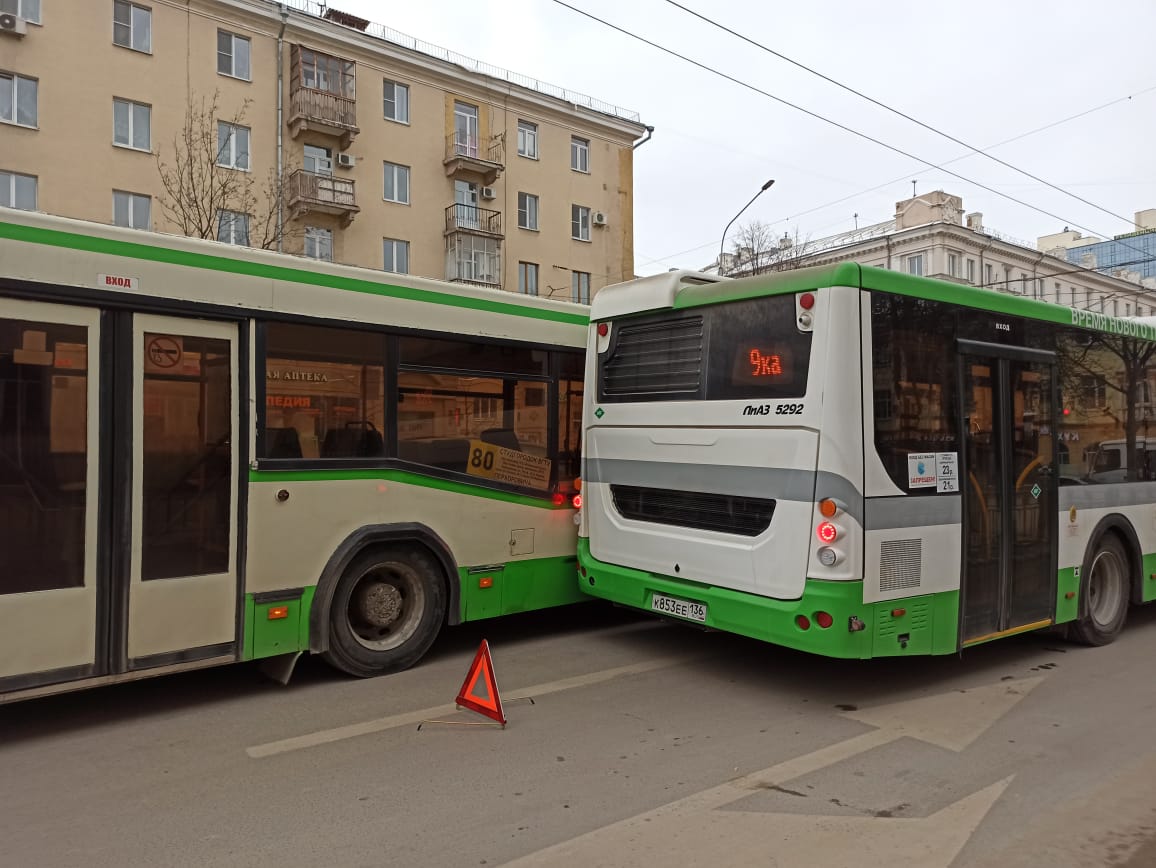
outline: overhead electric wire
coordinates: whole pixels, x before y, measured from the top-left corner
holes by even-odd
[[[1118,214],[1034,174],[1014,165],[902,111],[851,86],[844,83],[751,38],[674,0],[664,1],[698,19],[844,90],[918,126],[964,147],[971,151],[1095,209],[1135,227],[1135,221]]]
[[[1156,84],[1112,100],[987,146],[987,150],[1001,147],[1094,113],[1156,90]],[[796,218],[827,209],[836,205],[885,188],[910,178],[910,172],[902,176],[818,206],[811,208],[772,222],[772,224],[789,221],[792,216]],[[714,242],[710,240],[700,245],[662,257],[647,260],[647,262],[660,262],[707,248],[713,248]],[[972,156],[970,152],[945,161],[942,165],[949,165]]]
[[[1066,224],[1096,235],[1108,235],[1066,218],[945,168],[940,165],[916,155],[785,99],[678,52],[561,0],[551,0],[555,3],[629,37],[686,62],[703,70],[844,131],[908,158],[930,168],[936,169],[974,186]],[[1122,245],[1139,253],[1145,252],[1119,241]]]

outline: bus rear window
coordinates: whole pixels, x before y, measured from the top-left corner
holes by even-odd
[[[709,312],[707,395],[708,399],[796,398],[805,396],[812,334],[799,331],[795,322],[796,308],[793,294],[762,298],[719,306]]]
[[[603,401],[653,401],[799,398],[805,395],[812,334],[799,331],[795,322],[795,298],[791,295],[758,298],[687,311],[624,319],[615,325],[610,348],[599,360],[599,399]]]

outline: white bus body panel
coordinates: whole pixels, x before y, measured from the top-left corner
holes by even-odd
[[[637,569],[775,598],[796,598],[802,595],[806,574],[818,436],[813,430],[596,428],[589,431],[586,443],[587,480],[582,483],[592,554],[596,559]],[[609,482],[627,485],[777,499],[770,527],[756,538],[627,519],[615,510]]]

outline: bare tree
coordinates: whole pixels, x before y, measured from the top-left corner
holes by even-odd
[[[776,249],[771,229],[768,225],[756,220],[740,225],[732,238],[732,261],[727,264],[720,262],[720,273],[737,271],[741,273],[757,274],[763,269]]]
[[[778,240],[776,249],[766,270],[771,271],[783,271],[794,270],[805,266],[807,258],[812,254],[812,245],[809,238],[800,238],[797,228],[793,236],[789,233],[785,233],[782,238]]]
[[[158,197],[163,213],[186,236],[217,240],[222,220],[228,220],[233,215],[244,215],[244,229],[236,228],[248,246],[271,249],[288,236],[286,216],[286,173],[272,169],[261,182],[253,172],[231,166],[252,167],[248,141],[234,140],[228,131],[243,126],[250,101],[229,117],[220,117],[218,90],[211,98],[190,96],[182,129],[173,137],[171,153],[157,152],[157,167],[164,193]]]
[[[733,251],[729,262],[720,262],[720,273],[736,273],[754,275],[774,271],[793,270],[804,266],[812,251],[810,239],[800,239],[797,230],[793,236],[787,233],[777,240],[770,226],[760,221],[753,221],[739,226],[732,241]]]

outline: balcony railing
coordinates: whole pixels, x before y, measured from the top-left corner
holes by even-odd
[[[348,225],[359,211],[356,201],[354,181],[329,175],[302,170],[297,170],[289,176],[287,186],[287,196],[289,205],[295,217],[307,212],[318,212],[338,215],[343,219],[344,225]]]
[[[446,208],[446,234],[462,231],[498,237],[502,236],[501,212],[469,205],[455,204]]]
[[[444,162],[448,175],[452,176],[463,172],[482,176],[482,184],[492,184],[504,168],[504,141],[499,137],[484,138],[456,131],[446,138],[446,156]]]
[[[332,92],[297,86],[291,94],[289,123],[291,134],[295,137],[305,129],[338,136],[342,139],[342,149],[346,148],[359,131],[356,120],[356,99],[342,96]]]

